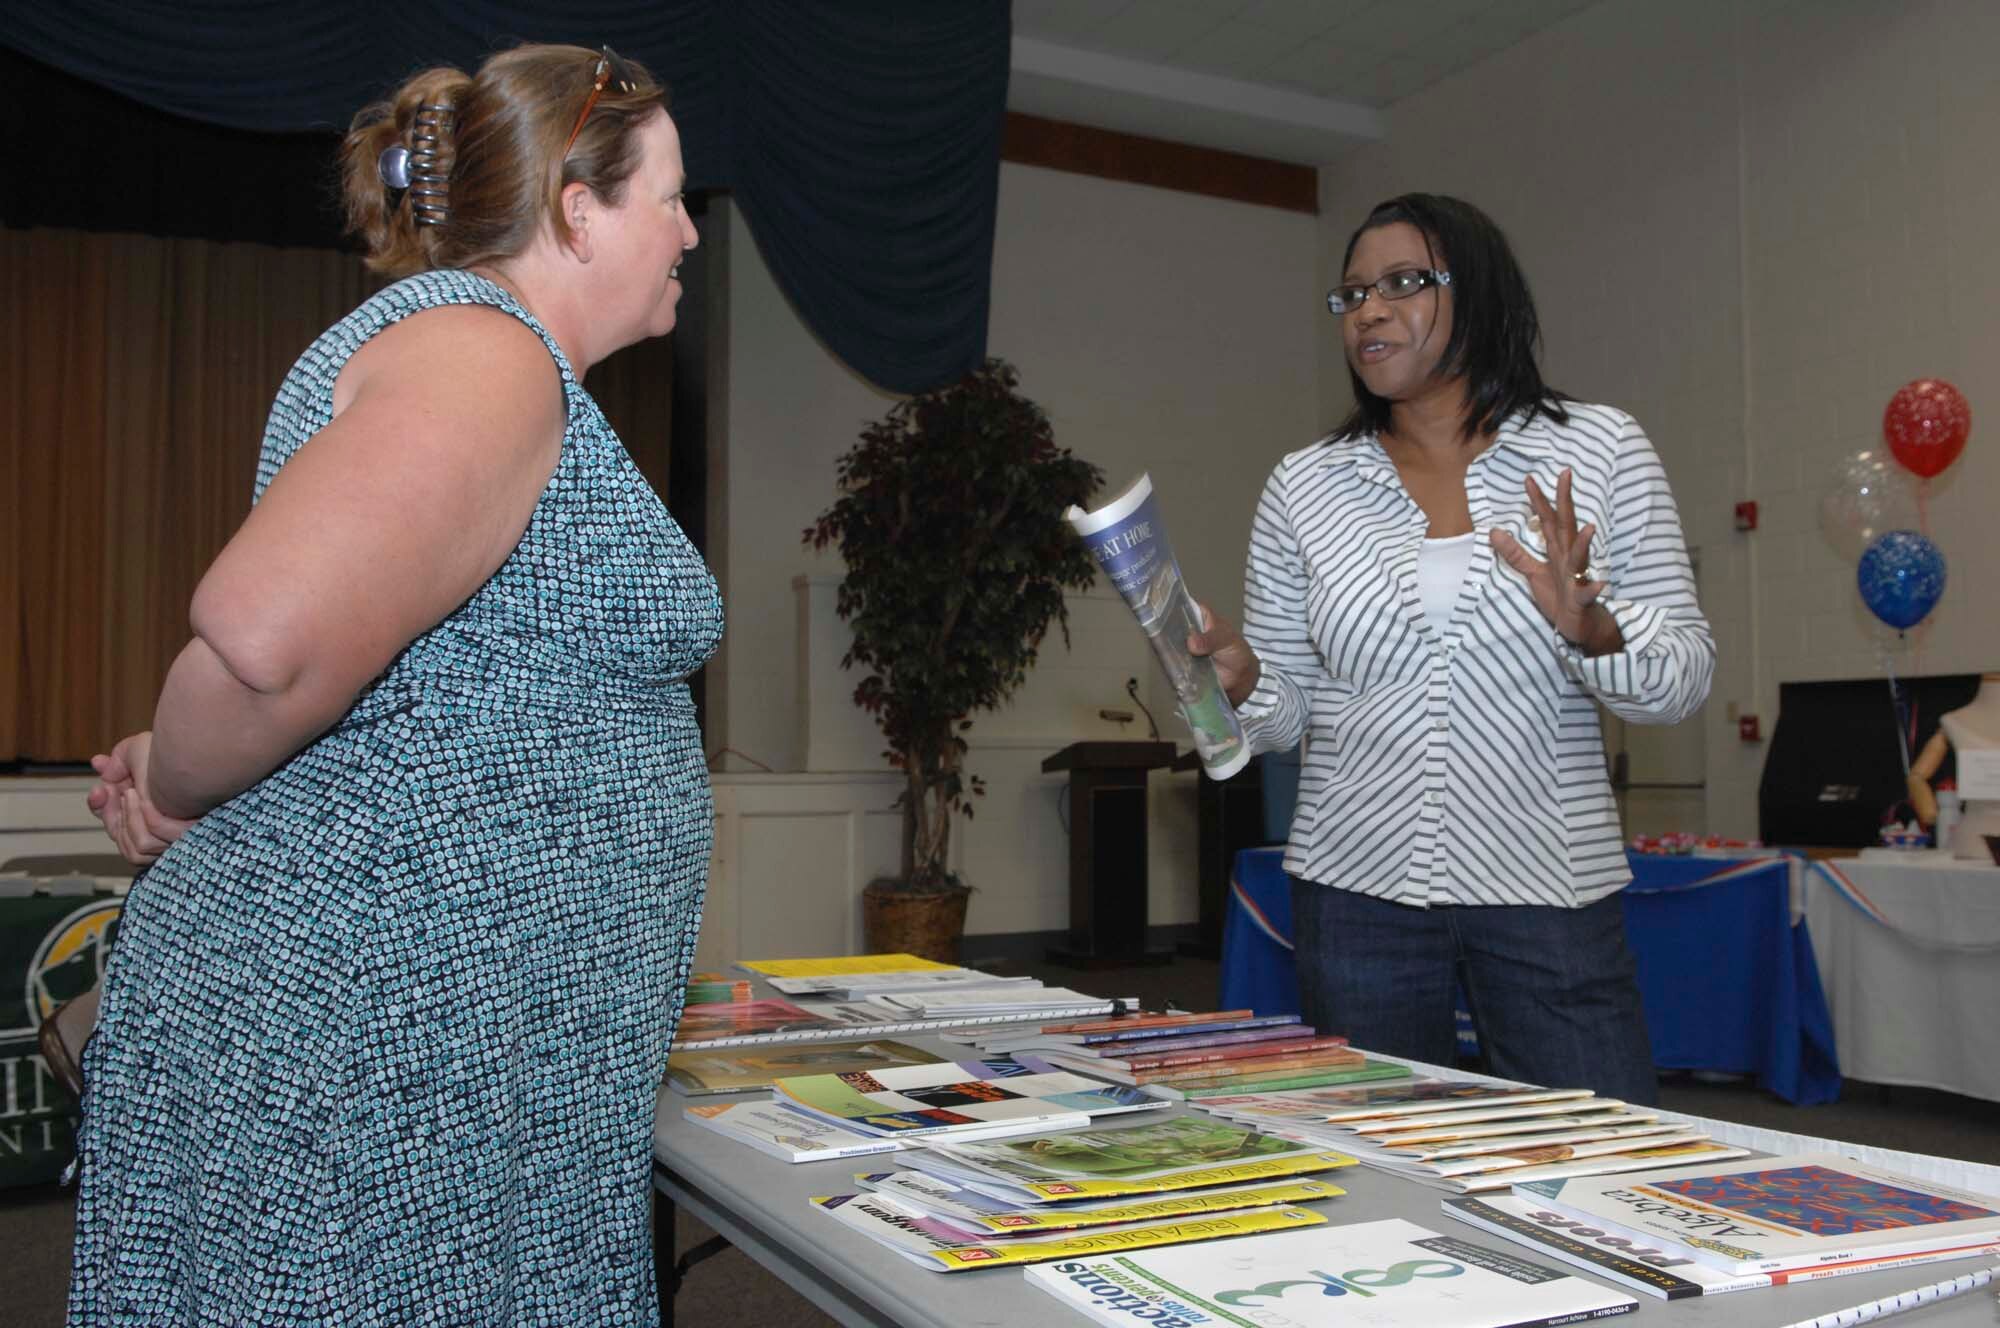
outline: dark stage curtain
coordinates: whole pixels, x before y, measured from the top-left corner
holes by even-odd
[[[486,52],[523,40],[608,44],[670,82],[693,188],[731,191],[775,277],[813,332],[855,371],[887,391],[915,393],[954,381],[983,361],[1011,23],[1009,0],[660,0],[645,5],[592,0],[540,9],[498,0],[320,6],[82,0],[11,6],[0,42],[22,55],[0,67],[10,128],[0,166],[0,202],[8,226],[78,226],[290,244],[327,243],[334,229],[326,151],[354,111],[418,68],[444,62],[471,69]],[[134,224],[130,214],[150,204],[165,224]],[[119,95],[93,98],[73,80]]]

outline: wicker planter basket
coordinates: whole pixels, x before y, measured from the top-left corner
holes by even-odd
[[[970,888],[963,887],[944,891],[912,892],[900,889],[895,883],[879,880],[863,888],[865,949],[870,954],[906,953],[948,964],[957,964]]]

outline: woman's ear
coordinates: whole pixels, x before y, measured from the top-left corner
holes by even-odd
[[[565,246],[579,262],[590,263],[594,254],[594,246],[590,227],[597,211],[597,200],[588,186],[579,181],[565,187],[560,195],[561,211],[565,234],[561,238]]]

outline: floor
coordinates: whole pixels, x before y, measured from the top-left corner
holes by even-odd
[[[1662,1105],[1676,1111],[1865,1144],[2000,1164],[2000,1111],[1994,1104],[1920,1089],[1888,1089],[1850,1082],[1839,1103],[1809,1108],[1794,1107],[1743,1082],[1710,1083],[1679,1074],[1662,1082]],[[0,1193],[0,1328],[51,1328],[62,1323],[73,1222],[72,1193],[45,1187]],[[676,1306],[680,1323],[701,1325],[778,1324],[817,1328],[834,1322],[732,1248],[690,1270]],[[1187,1009],[1213,1008],[1219,969],[1213,961],[1184,957],[1164,965],[1082,972],[1045,964],[1020,967],[1046,980],[1106,996],[1140,996],[1146,1008],[1160,1008],[1170,1000]],[[677,1222],[676,1249],[689,1250],[713,1233],[683,1214]]]

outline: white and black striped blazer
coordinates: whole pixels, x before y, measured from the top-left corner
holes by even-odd
[[[1448,622],[1440,632],[1422,610],[1415,569],[1428,522],[1375,438],[1320,443],[1284,457],[1267,483],[1255,518],[1246,572],[1244,635],[1263,662],[1262,679],[1241,711],[1254,751],[1283,750],[1306,738],[1285,867],[1294,876],[1404,903],[1585,905],[1629,881],[1596,705],[1637,723],[1677,723],[1705,702],[1713,673],[1714,645],[1698,602],[1679,517],[1656,451],[1632,417],[1604,405],[1568,403],[1569,422],[1509,420],[1465,476],[1476,550]],[[1531,474],[1551,498],[1562,468],[1570,467],[1578,523],[1595,522],[1591,564],[1610,584],[1603,601],[1623,632],[1623,652],[1586,659],[1552,630],[1517,574],[1493,553],[1490,530],[1505,528],[1539,557],[1540,534],[1529,527],[1524,481]]]

